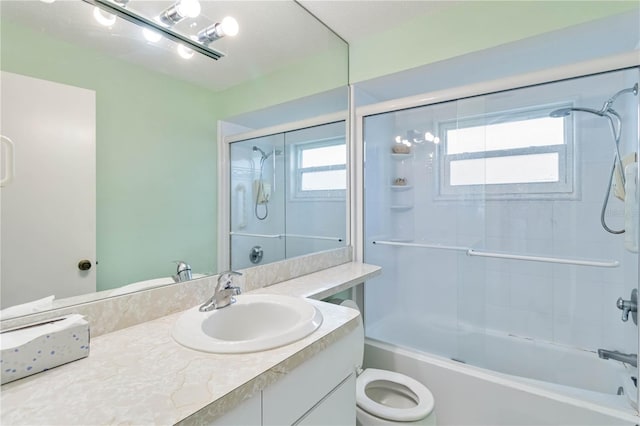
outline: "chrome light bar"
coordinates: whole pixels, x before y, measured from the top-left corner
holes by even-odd
[[[215,60],[225,56],[223,53],[209,47],[191,39],[168,28],[153,20],[142,16],[133,11],[123,7],[109,0],[82,0],[85,2],[100,8],[107,12],[122,18],[139,26],[159,33],[168,39],[181,44],[197,52]]]

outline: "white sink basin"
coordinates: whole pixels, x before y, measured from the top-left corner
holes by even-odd
[[[236,295],[237,302],[227,307],[209,312],[200,312],[198,307],[192,308],[179,317],[173,328],[172,335],[177,342],[189,348],[205,352],[220,353],[243,353],[261,351],[289,344],[305,337],[315,331],[322,324],[322,314],[306,299],[288,296],[270,295]]]

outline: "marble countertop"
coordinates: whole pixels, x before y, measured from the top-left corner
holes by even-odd
[[[227,355],[205,353],[188,349],[176,343],[171,336],[171,327],[181,312],[100,336],[91,340],[91,352],[89,357],[2,386],[0,394],[1,413],[0,421],[3,425],[38,424],[90,425],[107,424],[194,424],[217,417],[277,380],[281,376],[353,330],[358,322],[358,313],[348,308],[311,300],[324,316],[323,322],[318,330],[305,338],[286,346],[257,353]],[[250,292],[294,295],[319,299],[341,291],[379,273],[380,268],[366,264],[349,263]]]

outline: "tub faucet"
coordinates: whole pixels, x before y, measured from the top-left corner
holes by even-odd
[[[624,363],[629,364],[634,367],[637,367],[637,354],[625,354],[618,351],[613,351],[602,349],[598,349],[598,354],[599,358],[604,359],[611,359],[619,361]]]
[[[629,313],[633,314],[632,315],[633,322],[637,325],[637,310],[638,306],[637,301],[638,297],[638,293],[637,289],[633,289],[629,300],[625,300],[621,297],[617,299],[616,305],[618,309],[622,310],[622,321],[624,322],[628,321]]]
[[[192,278],[191,266],[183,261],[174,261],[177,265],[177,273],[173,276],[174,282],[181,282],[191,280]]]
[[[236,301],[233,296],[241,294],[240,287],[233,286],[233,277],[236,276],[243,275],[241,273],[234,271],[228,271],[220,274],[218,278],[216,287],[213,296],[202,305],[199,307],[199,311],[204,312],[208,312],[216,309],[220,309],[230,305]]]

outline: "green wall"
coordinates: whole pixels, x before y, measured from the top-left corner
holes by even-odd
[[[346,45],[337,41],[320,52],[286,65],[272,72],[258,76],[251,80],[224,90],[218,93],[222,102],[221,116],[225,118],[283,103],[348,85],[348,49]],[[349,106],[345,97],[345,109]]]
[[[354,83],[432,63],[575,25],[633,10],[640,10],[640,1],[601,1],[467,1],[451,7],[446,7],[429,16],[419,16],[400,26],[394,27],[392,23],[383,30],[369,37],[350,44],[350,82]]]
[[[97,231],[98,289],[102,290],[119,286],[125,283],[173,274],[176,268],[170,261],[183,259],[192,264],[194,272],[216,272],[217,210],[217,150],[216,146],[218,106],[216,95],[200,87],[97,54],[89,50],[50,38],[7,22],[1,22],[1,69],[7,71],[95,90],[97,106]]]

